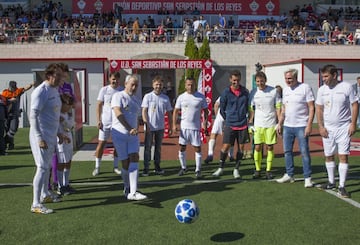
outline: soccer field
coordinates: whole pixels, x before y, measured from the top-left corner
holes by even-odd
[[[252,160],[245,160],[240,169],[242,180],[234,180],[232,176],[233,164],[227,164],[224,174],[221,178],[214,178],[210,175],[217,167],[216,163],[203,166],[204,179],[197,181],[192,171],[182,177],[176,176],[180,165],[176,160],[163,161],[162,165],[166,172],[165,176],[139,177],[140,190],[149,196],[149,200],[137,202],[127,201],[123,195],[121,178],[113,173],[111,161],[103,162],[101,175],[92,178],[93,161],[79,161],[73,163],[71,174],[72,185],[76,190],[75,194],[64,197],[63,202],[46,205],[55,210],[55,214],[41,215],[31,213],[30,208],[32,197],[31,183],[35,169],[28,142],[28,129],[20,129],[16,136],[15,149],[7,156],[0,156],[0,202],[2,210],[0,214],[0,244],[185,244],[358,244],[360,240],[360,157],[351,157],[347,188],[352,196],[351,200],[339,198],[334,191],[321,191],[316,188],[305,189],[302,178],[300,158],[296,157],[297,182],[290,184],[279,184],[273,181],[259,180],[252,180],[253,164]],[[200,208],[200,217],[192,224],[179,224],[174,215],[174,210],[177,203],[184,198],[194,199]],[[323,183],[327,181],[322,157],[316,155],[313,159],[313,180],[317,183]],[[281,176],[284,170],[284,161],[281,156],[274,160],[273,168],[275,176]],[[84,132],[86,142],[93,138],[97,131],[89,127]],[[193,161],[189,161],[190,170],[194,165]],[[177,152],[176,145],[173,152]]]

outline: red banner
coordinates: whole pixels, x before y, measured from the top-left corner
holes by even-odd
[[[185,11],[186,14],[191,14],[196,9],[202,14],[218,14],[220,13],[228,15],[279,15],[279,0],[244,0],[240,1],[236,0],[199,0],[197,1],[191,0],[173,1],[159,0],[126,1],[94,0],[72,0],[72,8],[73,14],[93,14],[97,12],[109,12],[114,10],[116,6],[121,6],[123,14],[157,14],[160,10],[164,9],[169,12],[170,15],[180,11]]]
[[[211,70],[212,65],[211,61],[207,60],[110,60],[110,68],[111,72],[121,69],[201,69],[210,68]]]

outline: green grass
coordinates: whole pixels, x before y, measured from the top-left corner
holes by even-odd
[[[166,176],[158,176],[140,177],[140,190],[149,196],[150,200],[143,202],[129,202],[123,197],[121,179],[112,172],[112,166],[110,162],[103,164],[103,174],[95,178],[91,176],[93,162],[74,162],[71,174],[72,185],[78,193],[63,198],[63,202],[46,205],[56,211],[52,215],[37,215],[30,212],[32,193],[31,183],[35,169],[28,142],[28,129],[20,129],[16,137],[16,149],[7,156],[0,156],[0,183],[10,183],[6,185],[0,185],[0,244],[165,244],[317,244],[359,244],[360,209],[334,196],[315,188],[305,189],[301,180],[291,184],[279,184],[262,180],[251,180],[253,165],[251,160],[246,160],[241,168],[244,181],[237,181],[232,179],[232,165],[228,164],[224,175],[216,183],[210,174],[217,168],[216,164],[204,166],[203,171],[206,182],[195,182],[193,172],[181,177],[176,175],[179,166],[176,160],[161,163],[167,172]],[[178,223],[174,216],[175,204],[183,198],[190,198],[196,201],[200,208],[200,217],[195,223],[188,225]],[[350,157],[351,167],[346,189],[352,194],[353,201],[360,202],[360,157]],[[322,157],[313,157],[313,179],[319,183],[326,181]],[[274,162],[274,173],[279,177],[284,171],[284,160],[278,157]],[[85,128],[84,141],[88,141],[96,135],[96,128]],[[296,157],[296,177],[301,178],[300,157]],[[189,166],[195,165],[190,161]]]

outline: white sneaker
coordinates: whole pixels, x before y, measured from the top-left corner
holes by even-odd
[[[233,171],[233,175],[235,179],[237,179],[241,178],[239,171],[236,167]]]
[[[99,175],[100,171],[99,172],[99,168],[95,168],[92,173],[93,176],[95,176]]]
[[[223,174],[223,168],[218,168],[212,175],[216,177],[218,177]]]
[[[120,172],[122,171],[117,168],[114,168],[114,173],[118,174],[116,175],[121,175],[122,172]]]
[[[137,200],[135,201],[147,199],[147,196],[143,194],[140,193],[140,192],[136,192],[133,194],[128,194],[127,197],[128,200]]]
[[[49,214],[53,213],[53,210],[51,209],[49,209],[44,206],[40,204],[41,205],[35,206],[31,206],[30,212],[31,211],[32,213],[45,214]]]
[[[276,182],[279,183],[283,183],[287,182],[294,183],[295,181],[295,179],[287,174],[288,173],[285,173],[282,178],[278,179],[276,179]]]
[[[304,183],[305,181],[304,186],[305,188],[309,188],[313,187],[313,182],[311,181],[311,177],[307,177],[309,178],[305,178]]]

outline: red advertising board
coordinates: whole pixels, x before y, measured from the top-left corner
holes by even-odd
[[[110,72],[117,71],[121,69],[202,69],[202,75],[201,88],[199,92],[204,93],[208,106],[209,113],[208,118],[208,133],[210,133],[212,125],[212,119],[211,115],[212,111],[212,75],[213,71],[212,66],[212,60],[160,60],[155,59],[151,60],[110,60]],[[205,133],[207,132],[202,132],[202,139],[204,144],[206,142],[206,138]],[[168,135],[166,133],[165,137]]]
[[[157,14],[159,10],[166,9],[170,14],[174,14],[176,10],[192,11],[196,9],[200,11],[201,14],[218,14],[220,13],[228,15],[279,15],[279,0],[244,0],[240,1],[236,0],[199,0],[197,1],[191,0],[173,1],[159,0],[126,1],[96,0],[72,0],[72,8],[73,14],[93,14],[97,12],[109,12],[113,10],[115,6],[119,6],[123,9],[122,13],[127,14]]]

